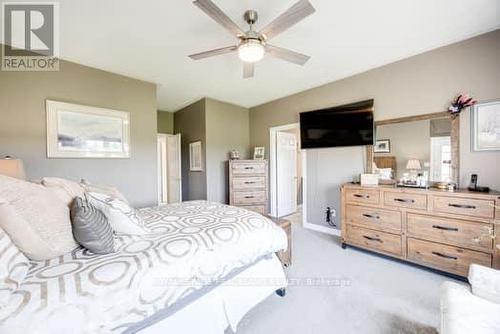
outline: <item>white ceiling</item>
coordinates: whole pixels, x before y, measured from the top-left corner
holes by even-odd
[[[236,53],[198,61],[189,60],[188,54],[235,44],[237,40],[188,0],[60,0],[61,58],[98,68],[158,83],[158,105],[161,110],[174,111],[204,96],[250,107],[336,80],[416,54],[477,35],[500,27],[500,0],[310,0],[317,12],[270,41],[275,45],[289,48],[311,56],[310,61],[303,67],[267,57],[257,65],[254,79],[242,79],[242,69]],[[298,0],[214,0],[238,25],[245,27],[242,15],[246,9],[256,9],[260,16],[257,28],[262,27]]]

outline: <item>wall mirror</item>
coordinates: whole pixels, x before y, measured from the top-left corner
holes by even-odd
[[[458,179],[459,159],[459,117],[453,118],[446,112],[429,114],[381,121],[375,122],[375,145],[367,147],[367,172],[378,174],[380,184],[396,184],[404,186],[425,188],[437,184],[457,183]]]

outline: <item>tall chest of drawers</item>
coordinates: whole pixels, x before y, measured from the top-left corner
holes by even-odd
[[[263,214],[267,214],[268,192],[268,168],[267,161],[263,160],[229,160],[229,189],[230,205],[241,207]]]
[[[486,194],[464,191],[446,192],[448,191],[401,188],[396,188],[385,186],[366,187],[346,183],[342,188],[342,245],[351,245],[418,264],[461,276],[467,276],[469,265],[475,263],[500,269],[500,193],[490,193]]]

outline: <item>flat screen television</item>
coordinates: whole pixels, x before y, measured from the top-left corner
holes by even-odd
[[[314,111],[304,112],[300,113],[301,145],[302,149],[331,147],[352,146],[373,145],[373,130],[374,126],[373,115],[373,106],[374,100],[368,100]]]

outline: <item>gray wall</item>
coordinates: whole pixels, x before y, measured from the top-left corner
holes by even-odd
[[[298,122],[298,112],[311,110],[373,98],[375,99],[375,119],[379,120],[444,111],[457,93],[466,91],[479,100],[488,100],[500,97],[500,29],[496,31],[412,57],[338,81],[293,95],[250,109],[250,146],[266,146],[269,153],[269,127]],[[461,175],[462,185],[472,172],[479,172],[481,184],[500,189],[500,176],[499,169],[500,152],[471,152],[469,147],[470,139],[470,124],[467,110],[461,119]],[[351,173],[347,171],[343,172],[334,163],[323,167],[316,171],[318,180],[326,180],[327,175],[336,174],[340,178],[348,178]],[[334,200],[328,191],[316,191],[316,200],[319,207],[324,208]],[[346,158],[342,149],[331,149],[332,160],[340,161],[340,157]],[[352,161],[359,161],[362,151],[354,151],[352,155]],[[322,223],[313,216],[307,215],[311,223]],[[308,183],[308,191],[312,191],[317,185]],[[312,208],[308,207],[308,212],[312,214]],[[354,171],[359,166],[353,166]]]
[[[158,110],[157,115],[157,131],[158,133],[167,134],[173,134],[174,132],[174,114],[175,113]]]
[[[156,130],[157,126],[156,113],[156,86],[150,83],[95,69],[62,60],[59,72],[0,72],[0,155],[14,155],[24,160],[27,175],[31,180],[46,176],[54,176],[77,180],[84,178],[94,183],[113,185],[119,188],[135,207],[157,204]],[[45,103],[47,99],[120,110],[131,112],[131,159],[48,159],[46,151],[46,120]]]
[[[240,151],[240,157],[244,159],[249,157],[249,110],[243,107],[207,98],[206,101],[206,120],[207,186],[207,200],[224,203],[228,203],[229,199],[228,190],[228,152],[234,149]]]
[[[206,143],[205,108],[205,99],[202,99],[174,113],[174,134],[181,133],[181,155],[182,177],[182,198],[184,201],[189,200],[207,199],[206,159]],[[190,171],[189,148],[189,144],[198,141],[202,141],[202,161],[203,171]]]

